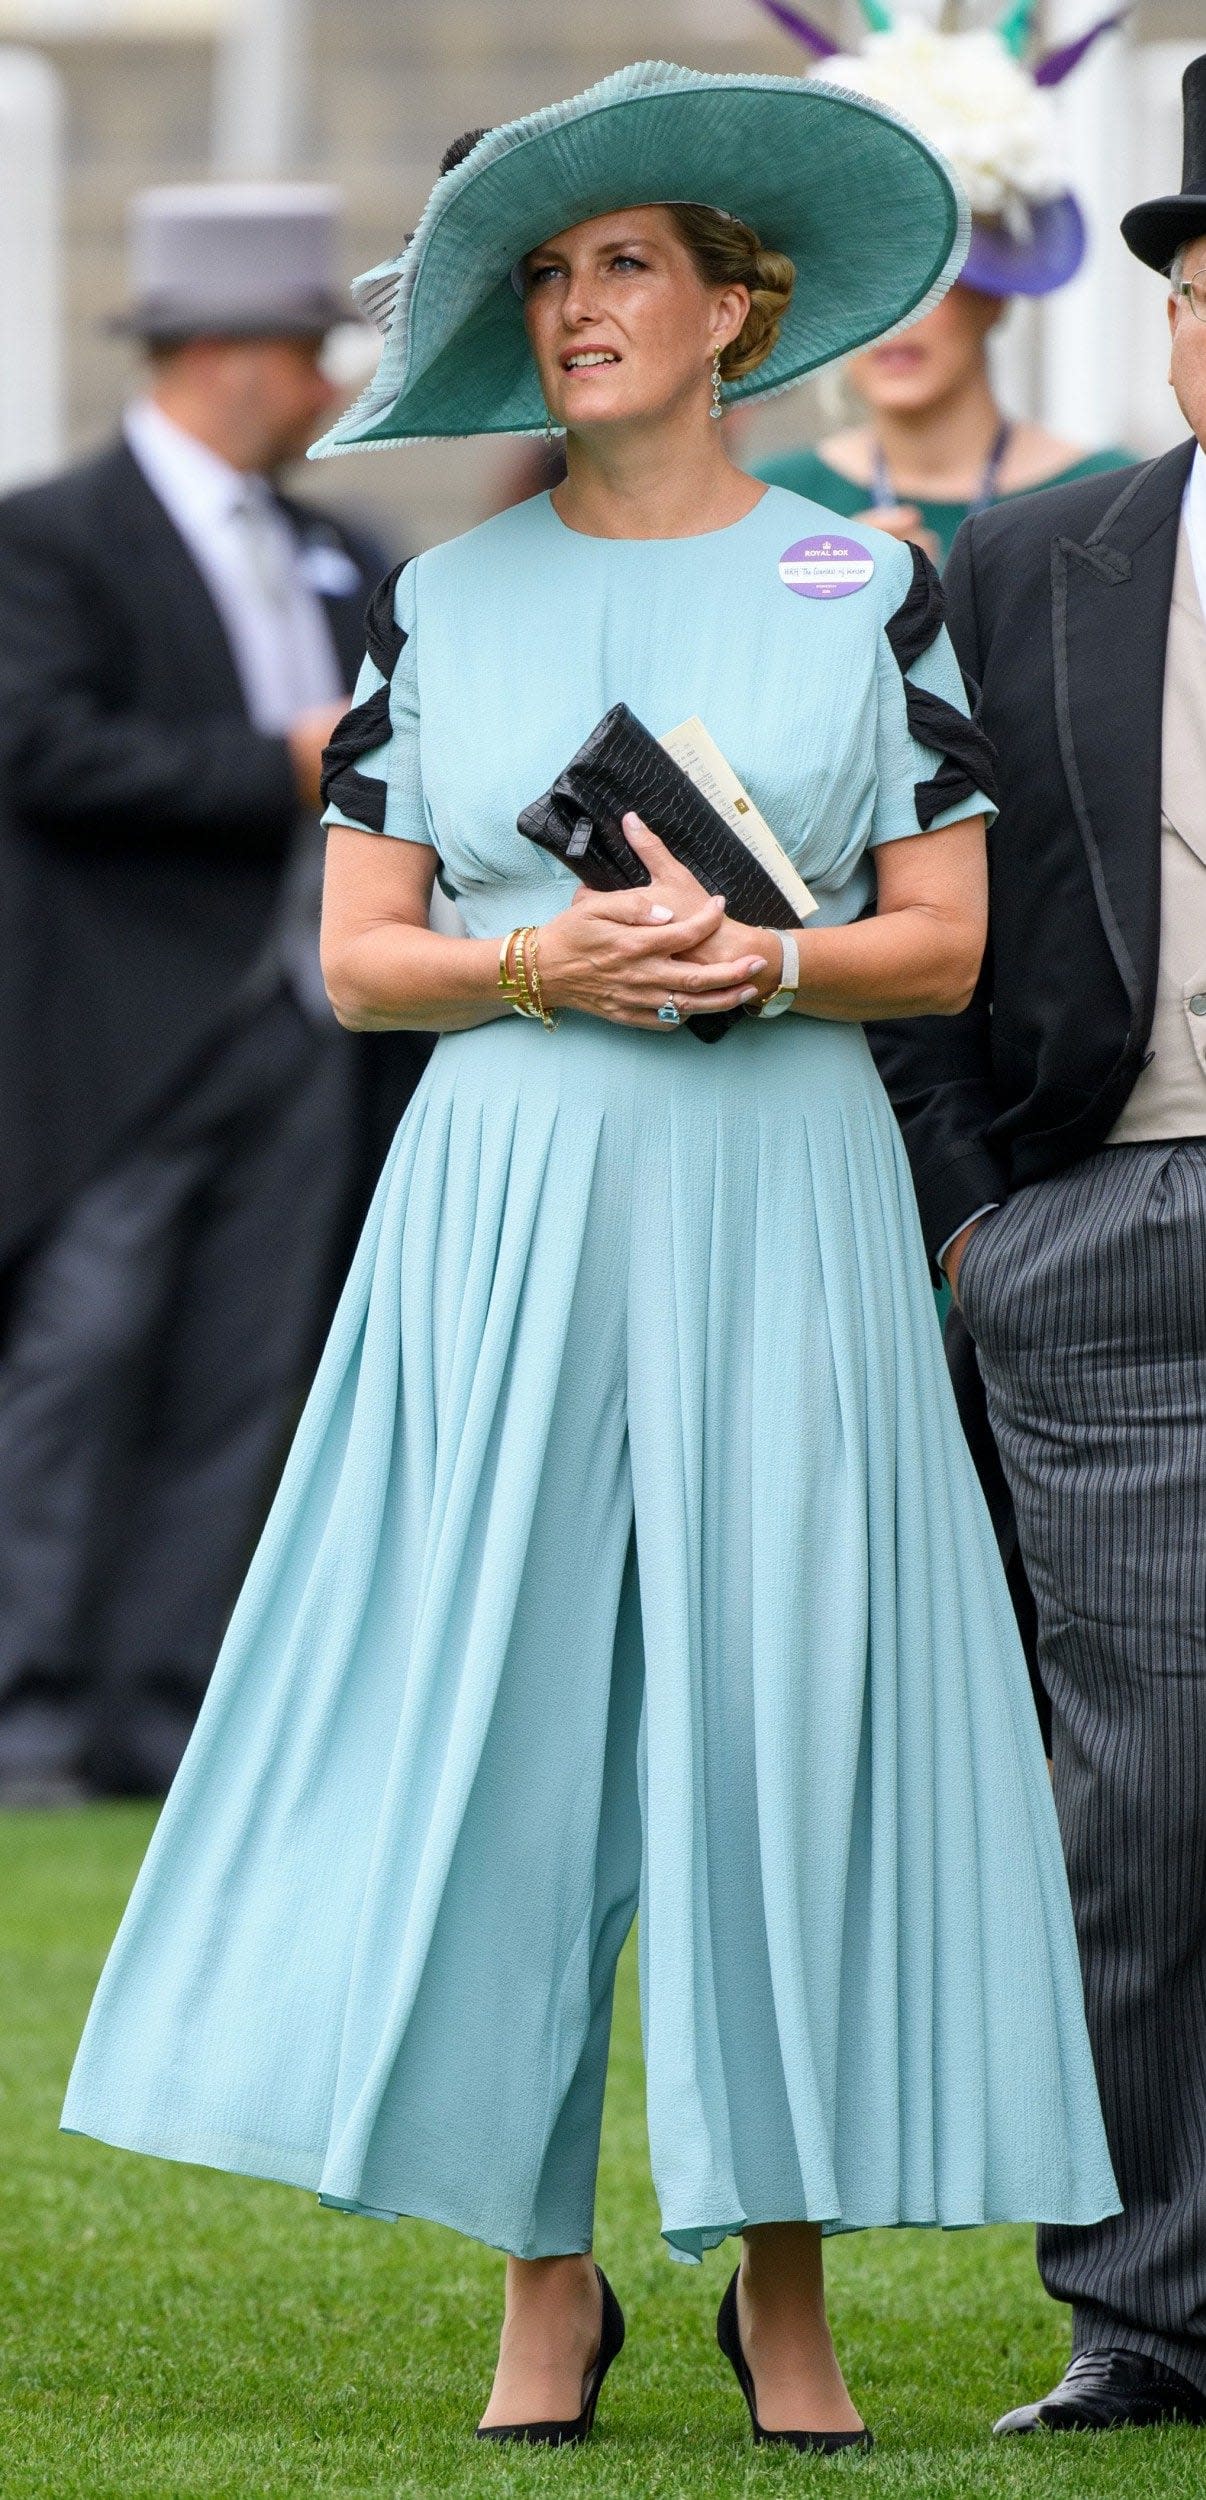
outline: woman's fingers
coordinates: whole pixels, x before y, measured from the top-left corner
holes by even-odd
[[[613,891],[580,889],[573,907],[582,909],[595,919],[627,926],[644,926],[654,921],[665,923],[681,916],[682,896],[678,897],[678,910],[665,889],[655,881],[654,885]]]
[[[695,877],[633,810],[622,818],[622,828],[633,849],[656,880],[680,889],[690,888],[697,892],[704,891]]]
[[[766,967],[766,957],[750,956],[699,966],[681,964],[675,961],[670,964],[670,986],[676,994],[694,998],[709,994],[718,987],[728,988],[745,985]]]
[[[679,1011],[681,1024],[696,1015],[730,1012],[753,1004],[758,994],[754,985],[747,983],[711,993],[701,997],[686,998],[682,992],[665,992],[666,997],[672,996]],[[673,1031],[679,1028],[662,1020],[654,1008],[627,1010],[614,1020],[643,1026],[661,1031]]]
[[[641,988],[656,1005],[671,997],[684,1014],[710,1010],[719,1001],[731,1004],[758,996],[756,978],[746,958],[734,962],[711,966],[703,978],[697,971],[689,983],[683,978],[683,968],[672,961],[659,965],[642,978]],[[646,996],[641,996],[639,1004],[647,1004]]]
[[[657,876],[666,871],[684,873],[676,857],[635,812],[630,810],[622,818],[622,830],[645,865]]]
[[[669,946],[676,956],[689,956],[718,930],[724,918],[723,899],[709,897],[696,909],[676,914],[669,923],[646,924],[644,928],[633,930],[630,945],[635,956],[664,953]]]

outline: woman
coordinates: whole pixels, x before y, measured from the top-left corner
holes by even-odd
[[[956,667],[908,552],[868,532],[848,595],[814,579],[829,516],[734,469],[709,414],[910,313],[955,273],[965,236],[942,161],[888,115],[802,86],[644,65],[477,142],[438,185],[402,263],[366,282],[388,325],[380,378],[331,443],[564,425],[567,482],[417,560],[378,606],[360,701],[335,754],[324,962],[337,1012],[356,1029],[418,1024],[444,1036],[395,1146],[259,1556],[93,2008],[64,2123],[127,2146],[303,2183],[350,2210],[434,2217],[509,2251],[506,2317],[485,2437],[582,2438],[623,2323],[588,2254],[614,1967],[640,1895],[651,2143],[666,2240],[681,2258],[745,2234],[718,2327],[760,2436],[825,2450],[866,2441],[825,2324],[819,2228],[1114,2210],[1056,1826],[1011,1613],[945,1381],[907,1166],[858,1023],[866,1013],[954,1011],[971,994],[984,935],[983,816]],[[815,921],[788,937],[736,924],[634,817],[646,888],[590,894],[515,823],[619,696],[659,734],[698,712],[819,898]],[[864,219],[882,181],[901,202],[889,277]],[[441,938],[425,925],[436,867],[470,934]],[[711,1049],[684,1027],[688,1013],[748,1009]],[[951,756],[915,744],[906,717],[924,692]]]
[[[809,448],[755,462],[754,474],[922,545],[935,562],[944,562],[962,520],[997,500],[1125,465],[1131,455],[1115,448],[1088,451],[1033,420],[1007,417],[998,403],[989,366],[988,343],[1013,296],[1043,296],[1067,284],[1081,264],[1087,239],[1078,203],[1060,181],[1058,138],[1045,89],[1061,82],[1116,20],[1099,19],[1087,36],[1028,70],[1020,56],[1033,12],[1011,5],[1000,28],[943,33],[910,18],[894,25],[879,0],[863,0],[874,29],[858,57],[843,56],[827,34],[780,0],[763,4],[820,59],[823,80],[870,95],[906,117],[941,149],[963,181],[974,211],[973,242],[958,283],[921,323],[851,358],[845,377],[867,416]]]

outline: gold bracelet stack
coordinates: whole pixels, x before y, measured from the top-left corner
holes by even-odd
[[[523,994],[512,968],[513,953],[529,933],[526,929],[514,929],[504,937],[500,945],[498,986],[508,1004],[517,1012],[524,1012],[521,1002]]]
[[[525,966],[535,1010],[546,1030],[555,1029],[556,1017],[547,1010],[541,983],[539,963],[539,933],[533,928],[529,933],[524,950]]]
[[[533,1020],[539,1020],[547,1030],[555,1029],[556,1019],[546,1007],[540,980],[538,953],[538,932],[533,924],[510,931],[500,945],[498,986],[507,1002],[517,1014]]]

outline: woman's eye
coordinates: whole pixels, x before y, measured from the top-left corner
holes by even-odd
[[[644,269],[647,265],[634,254],[617,254],[613,260],[612,267],[627,269]]]
[[[540,285],[543,281],[557,274],[556,266],[552,264],[545,264],[529,270],[527,281],[529,291]]]

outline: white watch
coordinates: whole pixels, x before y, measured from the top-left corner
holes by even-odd
[[[799,987],[799,957],[796,939],[788,930],[774,932],[780,936],[782,956],[779,984],[764,1002],[746,1007],[746,1014],[759,1020],[782,1015],[793,1007]]]

